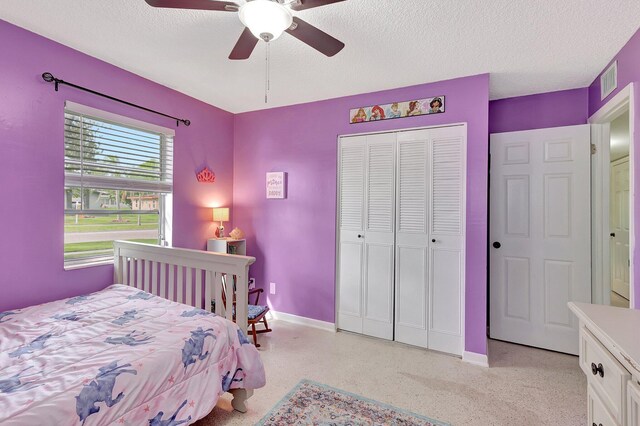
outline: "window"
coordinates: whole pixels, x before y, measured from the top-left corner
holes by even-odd
[[[65,111],[64,143],[65,147],[65,186],[64,259],[66,268],[109,262],[113,260],[113,240],[126,240],[157,244],[168,244],[167,236],[170,232],[170,218],[172,185],[173,131],[68,102]]]

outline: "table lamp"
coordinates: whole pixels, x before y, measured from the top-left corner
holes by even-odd
[[[229,208],[213,208],[213,222],[221,222],[217,229],[217,234],[218,238],[224,238],[224,229],[223,222],[229,221]]]

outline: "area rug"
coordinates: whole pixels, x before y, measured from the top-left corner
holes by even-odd
[[[322,384],[308,380],[301,380],[256,426],[313,425],[379,425],[434,426],[448,426],[448,424],[419,415]]]

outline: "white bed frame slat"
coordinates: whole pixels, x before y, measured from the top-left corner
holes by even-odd
[[[143,260],[139,258],[136,261],[136,280],[134,283],[136,288],[141,289],[142,289],[142,282],[143,284],[142,278],[143,280],[142,273],[143,268],[142,266]]]
[[[203,307],[202,294],[202,280],[203,270],[199,269],[195,269],[195,293],[194,306],[204,309],[206,305]]]
[[[157,279],[157,267],[158,265],[152,261],[149,262],[150,268],[150,289],[149,291],[150,293],[159,295],[159,290],[156,283]]]
[[[184,288],[184,266],[178,265],[177,268],[177,301],[184,304],[183,292]]]
[[[243,331],[247,332],[248,290],[248,269],[255,261],[255,257],[225,254],[178,248],[172,248],[134,242],[116,241],[114,245],[114,277],[116,282],[142,289],[155,295],[192,306],[210,310],[211,296],[217,301],[215,313],[232,320],[233,309],[225,309],[221,302],[223,291],[228,304],[235,298],[237,324]],[[226,280],[226,288],[223,288],[223,275]],[[202,297],[203,292],[203,274],[204,276],[204,301]],[[236,284],[234,293],[233,279],[234,275]]]
[[[175,266],[171,264],[168,264],[169,281],[168,298],[168,299],[172,301],[176,301],[175,296]]]
[[[135,261],[134,259],[129,257],[128,260],[128,268],[129,272],[128,285],[134,285],[135,281]]]
[[[213,287],[214,291],[214,295],[213,299],[217,301],[222,301],[222,274],[215,272],[214,275],[214,283]],[[224,316],[224,307],[222,303],[215,303],[215,312],[217,315]]]
[[[117,258],[119,262],[115,265],[118,269],[115,273],[116,277],[115,281],[123,284],[128,285],[129,279],[129,264],[126,258]],[[120,267],[123,269],[119,269]]]
[[[152,262],[148,261],[143,261],[144,267],[144,272],[143,285],[142,289],[147,292],[153,292],[150,288],[150,271]]]
[[[159,282],[159,290],[158,295],[162,298],[166,298],[166,275],[167,265],[165,264],[159,264],[160,271]]]
[[[193,306],[198,306],[193,303],[192,293],[193,285],[192,268],[188,267],[187,269],[186,267],[185,292],[185,304]]]

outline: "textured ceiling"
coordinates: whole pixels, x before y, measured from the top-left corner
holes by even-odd
[[[587,86],[639,27],[640,0],[352,0],[295,14],[345,42],[347,47],[335,57],[329,59],[286,34],[271,44],[271,88],[269,105],[264,104],[265,48],[262,41],[249,60],[233,62],[226,59],[243,28],[235,13],[155,9],[140,0],[0,0],[0,18],[229,111],[238,112],[324,99],[487,72],[491,73],[491,99]]]

